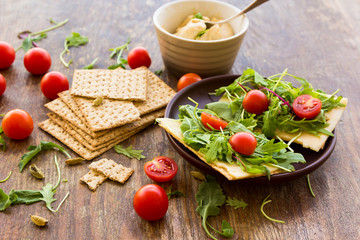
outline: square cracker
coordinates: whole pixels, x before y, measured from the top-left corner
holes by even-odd
[[[81,181],[87,184],[90,190],[95,191],[108,177],[98,172],[91,170],[90,171],[80,178],[80,182]]]
[[[93,98],[102,97],[113,99],[140,101],[145,101],[146,99],[147,71],[117,71],[101,69],[89,70],[77,69],[74,73],[71,91],[71,95],[80,96]]]
[[[97,138],[92,137],[80,129],[77,128],[73,125],[67,121],[63,119],[54,113],[48,113],[48,116],[56,123],[61,126],[65,130],[89,149],[92,150],[96,150],[104,146],[104,144],[109,144],[115,139],[119,138],[121,136],[133,131],[139,131],[145,128],[150,125],[154,122],[156,118],[163,117],[165,110],[161,109],[154,112],[145,115],[139,120],[135,122],[128,124],[115,128],[107,133]]]
[[[89,168],[94,171],[101,173],[112,180],[115,181],[119,182],[123,184],[132,174],[134,171],[133,169],[122,166],[124,165],[118,164],[112,160],[110,160],[105,158],[98,161],[94,162],[89,165]]]
[[[93,106],[94,99],[79,97],[74,97],[74,98],[88,125],[91,131],[97,131],[104,130],[112,128],[136,121],[140,119],[140,113],[133,103],[129,101],[124,101],[108,99],[104,99],[101,105],[97,106]]]
[[[91,160],[96,157],[100,155],[110,149],[117,144],[125,140],[140,131],[142,129],[138,129],[121,136],[114,142],[108,144],[108,146],[102,148],[95,151],[92,151],[87,148],[61,127],[50,119],[48,119],[38,124],[41,129],[50,134],[66,145],[82,157],[87,160]]]
[[[58,98],[44,105],[49,109],[49,110],[55,113],[64,119],[68,121],[88,134],[94,137],[97,137],[102,135],[109,131],[107,130],[101,131],[94,133],[78,116],[60,99]]]
[[[176,92],[157,76],[145,67],[141,67],[131,71],[133,72],[140,71],[146,71],[148,76],[147,89],[147,100],[140,102],[134,102],[134,104],[139,110],[141,115],[148,113],[166,106],[174,96]],[[120,70],[115,70],[118,71]]]

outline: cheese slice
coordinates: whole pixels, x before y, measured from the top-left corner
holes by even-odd
[[[181,123],[179,120],[167,118],[158,118],[157,121],[160,127],[164,128],[167,132],[171,134],[172,136],[195,154],[204,162],[223,175],[229,180],[236,180],[240,179],[251,178],[260,176],[264,176],[267,174],[255,174],[246,172],[241,169],[241,167],[236,164],[230,164],[226,162],[219,161],[215,161],[211,163],[207,162],[203,154],[195,150],[186,144],[183,140],[183,135],[180,128]],[[266,165],[266,166],[270,171],[271,175],[278,173],[284,172],[283,170],[272,166]]]

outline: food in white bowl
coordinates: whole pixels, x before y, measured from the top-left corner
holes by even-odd
[[[208,29],[204,21],[210,21],[210,18],[206,16],[202,16],[201,12],[196,14],[193,14],[188,16],[185,20],[176,30],[175,35],[181,37],[189,39],[210,41],[208,40],[217,40],[226,38],[230,37],[234,35],[234,33],[231,27],[228,23],[220,24],[216,24],[209,28]],[[211,21],[216,22],[223,20],[224,19],[219,19],[215,17],[211,17]]]

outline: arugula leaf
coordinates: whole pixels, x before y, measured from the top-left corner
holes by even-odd
[[[234,209],[242,208],[244,209],[249,205],[241,199],[241,200],[236,199],[235,197],[232,199],[228,197],[226,200],[226,205],[233,207],[234,207]]]
[[[23,204],[29,205],[37,202],[41,201],[40,199],[42,196],[40,192],[41,191],[33,190],[14,190],[12,189],[9,194],[10,199],[12,199],[12,205]]]
[[[84,36],[82,36],[78,33],[74,32],[70,36],[66,37],[64,44],[64,49],[61,53],[60,55],[60,59],[63,64],[67,69],[73,60],[71,59],[68,63],[63,59],[64,54],[69,53],[70,53],[69,47],[77,47],[81,45],[84,45],[88,43],[88,38]]]
[[[1,135],[0,136],[0,145],[2,145],[2,150],[5,151],[6,149],[6,143],[4,139],[3,139]],[[3,133],[3,130],[1,126],[0,127],[0,134]]]
[[[161,69],[157,70],[153,73],[159,76],[161,76],[163,72],[163,70]]]
[[[218,183],[217,183],[215,178],[210,175],[206,176],[207,181],[200,183],[198,191],[196,195],[196,199],[198,206],[196,210],[202,218],[202,225],[205,231],[210,238],[216,239],[209,231],[207,227],[207,218],[211,216],[217,216],[220,212],[220,207],[225,203],[226,197],[223,193],[223,191]]]
[[[53,187],[51,183],[47,183],[39,192],[41,193],[42,197],[40,198],[38,198],[46,203],[46,206],[50,211],[55,212],[55,210],[53,210],[51,204],[57,199],[54,199],[54,195],[56,191],[57,190],[53,190]]]
[[[137,160],[141,160],[141,159],[146,157],[140,153],[144,152],[142,151],[144,150],[134,150],[132,146],[130,146],[127,148],[122,147],[122,145],[115,145],[114,148],[117,153],[122,154],[130,158],[136,158]]]
[[[170,185],[169,190],[169,192],[167,194],[169,200],[170,200],[172,196],[185,196],[185,194],[179,190],[172,191],[172,185]]]
[[[3,189],[0,188],[0,211],[4,211],[5,210],[11,205],[11,201],[10,200],[9,195],[8,195],[5,193],[4,193]]]
[[[47,38],[47,34],[45,33],[41,33],[41,34],[35,37],[32,37],[30,33],[23,41],[21,48],[26,52],[34,46],[34,47],[38,47],[39,46],[35,43],[43,39]]]
[[[123,52],[126,50],[127,51],[129,50],[130,38],[128,38],[127,42],[124,44],[115,48],[108,49],[111,51],[110,58],[112,58],[116,56],[117,54],[116,63],[116,64],[109,67],[107,68],[110,69],[115,69],[119,67],[121,67],[124,69],[126,69],[125,65],[128,63],[127,60],[122,57]]]
[[[234,233],[234,229],[231,227],[230,223],[225,220],[222,221],[222,225],[221,227],[222,231],[221,235],[225,237],[229,238],[233,237]]]
[[[81,69],[93,69],[94,68],[94,64],[97,62],[98,58],[95,58],[91,63],[91,64],[85,66]]]
[[[65,154],[68,158],[72,158],[71,157],[62,146],[59,145],[51,142],[47,142],[41,141],[39,145],[36,146],[32,145],[28,147],[28,151],[30,152],[25,153],[21,158],[21,160],[18,165],[19,167],[19,171],[22,172],[24,168],[34,156],[36,156],[40,151],[45,150],[49,150],[55,148],[56,148],[61,152]]]

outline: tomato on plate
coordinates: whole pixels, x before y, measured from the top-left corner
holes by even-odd
[[[133,69],[143,66],[146,66],[148,69],[151,64],[151,59],[147,50],[143,47],[137,47],[129,51],[129,53],[127,59],[129,66]]]
[[[144,166],[145,173],[146,173],[148,177],[155,181],[160,182],[166,182],[171,180],[176,174],[178,170],[178,166],[174,160],[168,157],[163,156],[159,156],[146,163]]]
[[[253,154],[255,150],[257,145],[257,141],[254,135],[250,133],[246,132],[239,132],[235,134],[230,138],[229,142],[233,149],[237,152],[244,155],[251,155]]]
[[[266,94],[259,90],[250,90],[246,95],[242,103],[243,107],[247,112],[257,114],[261,114],[268,109],[269,101],[266,95]]]
[[[6,87],[6,81],[4,77],[0,74],[0,96],[2,96],[5,91]]]
[[[321,100],[305,94],[306,95],[301,95],[296,98],[293,103],[293,110],[298,117],[307,119],[311,119],[315,117],[319,114],[321,110],[322,104]]]
[[[46,73],[43,77],[40,84],[42,93],[49,99],[52,100],[56,99],[58,97],[58,93],[69,89],[69,83],[65,75],[59,72],[53,71],[52,72]]]
[[[19,109],[13,109],[5,114],[2,121],[2,128],[3,130],[5,135],[10,138],[13,139],[19,140],[27,138],[32,133],[33,129],[33,121],[31,117],[26,111]]]
[[[219,130],[224,129],[227,125],[228,123],[225,121],[217,117],[206,112],[202,112],[201,115],[201,121],[204,126],[210,130],[212,130],[209,126],[209,125],[213,128],[217,130]]]
[[[51,65],[51,57],[49,53],[44,49],[38,47],[34,47],[27,51],[24,57],[24,65],[27,70],[31,73],[35,75],[39,75],[44,74],[48,71]]]
[[[155,184],[148,184],[139,189],[136,193],[134,197],[133,202],[134,208],[137,214],[142,218],[149,221],[155,221],[163,218],[167,211],[169,202],[168,197],[164,189],[159,186]]]
[[[179,79],[177,86],[177,90],[179,91],[184,88],[191,84],[201,80],[203,79],[198,75],[194,73],[188,73],[184,75]]]
[[[10,67],[14,61],[15,59],[15,51],[13,47],[8,43],[6,42],[0,41],[0,69],[4,69]]]

